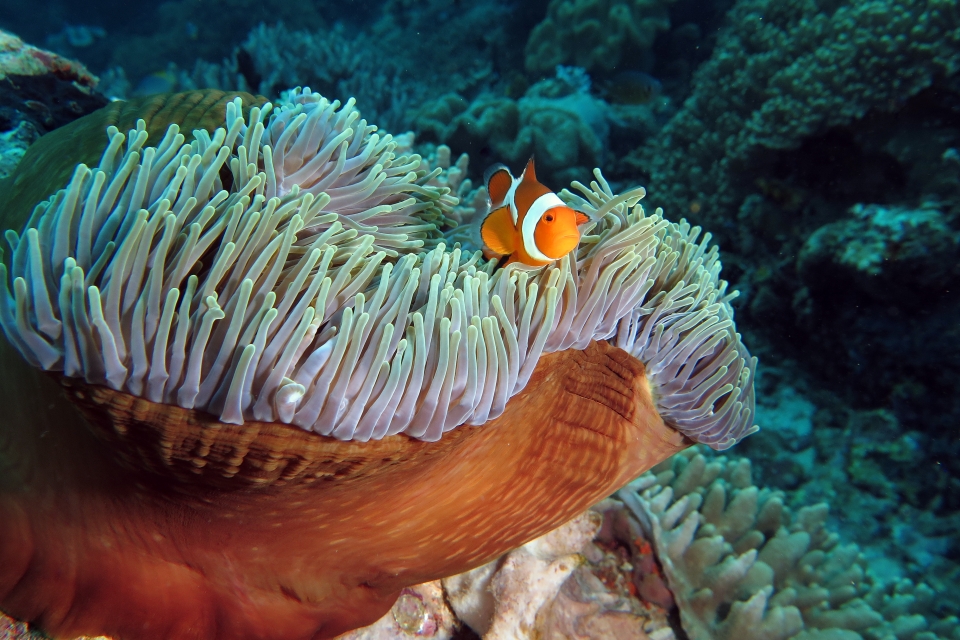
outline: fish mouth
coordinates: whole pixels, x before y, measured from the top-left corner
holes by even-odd
[[[564,234],[566,235],[559,236],[558,240],[561,242],[567,240],[571,240],[570,249],[558,249],[561,255],[553,259],[557,260],[561,258],[568,253],[574,250],[579,245],[580,239],[580,234]]]

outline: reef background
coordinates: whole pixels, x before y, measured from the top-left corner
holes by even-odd
[[[939,615],[960,614],[960,193],[960,13],[955,2],[940,0],[534,0],[319,2],[272,0],[183,0],[153,4],[100,0],[83,3],[0,1],[0,25],[31,43],[80,61],[100,80],[88,102],[65,96],[55,84],[13,88],[9,75],[0,81],[0,178],[10,173],[25,148],[43,133],[111,98],[204,87],[251,90],[273,98],[284,88],[304,84],[335,99],[355,97],[365,118],[394,133],[413,131],[424,156],[441,143],[470,156],[469,173],[475,185],[491,161],[518,167],[535,154],[541,179],[556,189],[600,166],[616,188],[645,185],[647,207],[661,206],[672,220],[684,217],[714,234],[725,267],[723,275],[742,294],[734,304],[744,341],[760,359],[757,421],[763,430],[735,448],[734,454],[751,458],[758,483],[786,491],[788,505],[829,502],[831,525],[863,549],[875,577],[927,581],[938,593]]]

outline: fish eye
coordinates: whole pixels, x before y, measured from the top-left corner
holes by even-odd
[[[554,220],[554,216],[551,214],[545,214],[544,216],[544,220],[547,222],[551,222]]]

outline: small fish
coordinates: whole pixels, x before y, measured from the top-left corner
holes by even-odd
[[[606,97],[609,102],[616,104],[636,105],[649,103],[662,93],[662,85],[659,80],[648,74],[638,71],[624,71],[617,74],[606,83],[605,87]]]
[[[561,258],[575,249],[581,240],[578,225],[590,222],[587,216],[566,206],[556,194],[537,181],[533,157],[531,158],[520,178],[514,178],[505,164],[495,164],[486,171],[484,178],[488,193],[489,213],[481,224],[480,230],[487,257],[510,256],[506,264],[517,262],[532,266],[543,266]]]
[[[141,79],[133,90],[131,95],[138,96],[144,96],[162,93],[170,93],[174,91],[177,85],[177,77],[174,71],[169,68],[165,70],[156,71],[145,76]]]

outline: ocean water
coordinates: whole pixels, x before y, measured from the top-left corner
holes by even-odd
[[[30,2],[0,0],[0,28],[36,47],[80,63],[98,80],[82,101],[56,82],[77,83],[75,77],[24,81],[0,54],[0,179],[12,176],[23,153],[44,135],[109,102],[204,89],[243,91],[277,102],[293,87],[308,87],[333,101],[354,99],[361,116],[436,165],[456,166],[453,191],[482,221],[484,171],[502,162],[517,176],[533,156],[540,182],[556,193],[576,180],[589,183],[598,167],[615,194],[643,185],[645,211],[701,227],[719,249],[722,278],[740,295],[730,301],[741,341],[760,362],[755,374],[757,432],[721,453],[702,447],[706,460],[748,458],[763,501],[775,494],[795,514],[816,503],[830,506],[825,526],[840,537],[823,554],[856,544],[856,577],[835,578],[853,585],[851,594],[806,606],[784,597],[779,604],[802,608],[805,628],[846,629],[850,638],[960,638],[960,490],[960,35],[960,8],[951,0],[476,0],[371,1],[233,0]],[[665,627],[677,638],[726,637],[729,604],[701,629],[683,617],[692,600],[676,592]],[[883,614],[871,622],[817,616],[825,610],[850,612],[859,602]],[[29,611],[37,623],[44,612],[5,597],[0,580],[0,611]],[[815,566],[815,544],[802,548],[790,562]],[[761,631],[759,620],[746,638],[817,637]],[[730,600],[745,602],[759,590],[742,587]],[[14,545],[14,532],[0,525],[0,545]],[[448,235],[477,249],[477,235]],[[585,637],[640,637],[609,630]],[[775,585],[779,593],[791,585],[783,571]],[[0,474],[14,464],[0,449]]]

